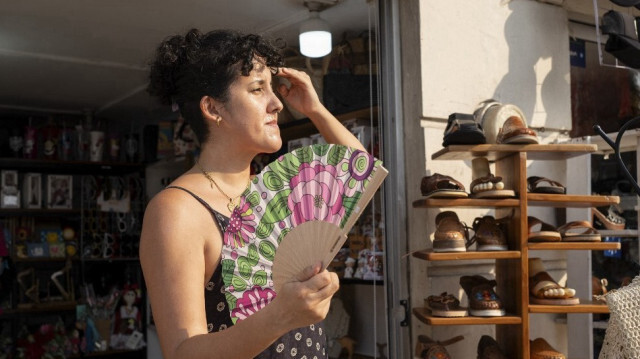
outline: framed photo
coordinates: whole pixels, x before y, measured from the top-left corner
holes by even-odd
[[[23,198],[24,208],[42,208],[42,182],[40,173],[25,173],[23,180]]]
[[[72,175],[47,175],[47,208],[54,209],[72,209]]]
[[[18,185],[18,172],[14,170],[3,170],[0,172],[1,174],[1,186],[2,190],[11,189],[17,189]]]
[[[0,173],[0,207],[5,208],[20,208],[20,192],[18,188],[18,172],[14,170],[2,170]]]

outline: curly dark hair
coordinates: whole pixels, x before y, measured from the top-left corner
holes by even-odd
[[[253,34],[245,34],[232,30],[216,30],[203,34],[198,29],[192,29],[183,36],[179,35],[168,37],[158,46],[150,71],[150,82],[147,89],[148,93],[159,98],[162,103],[168,105],[174,103],[178,104],[181,114],[191,126],[201,144],[205,141],[209,133],[202,116],[199,105],[201,98],[206,95],[223,102],[228,101],[228,90],[231,84],[239,75],[248,76],[253,68],[253,60],[258,57],[273,71],[278,67],[283,66],[283,59],[277,48],[261,36]]]

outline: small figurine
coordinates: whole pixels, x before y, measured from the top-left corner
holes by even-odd
[[[367,269],[367,259],[361,256],[358,260],[358,265],[354,274],[353,277],[354,278],[362,279]]]
[[[344,278],[353,278],[354,274],[355,259],[351,257],[348,257],[345,262],[346,267],[344,273]]]

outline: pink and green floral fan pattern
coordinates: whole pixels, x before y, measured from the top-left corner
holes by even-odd
[[[291,229],[307,221],[325,221],[340,226],[346,234],[373,195],[362,196],[370,184],[373,177],[377,174],[375,188],[369,188],[369,192],[377,190],[387,172],[382,166],[382,162],[365,152],[340,145],[319,144],[301,148],[281,156],[264,168],[262,172],[253,179],[249,187],[242,195],[238,206],[231,215],[229,224],[224,234],[224,243],[222,251],[222,270],[227,300],[233,322],[244,319],[261,309],[275,298],[271,267],[280,242]]]

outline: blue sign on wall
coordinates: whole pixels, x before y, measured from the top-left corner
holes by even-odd
[[[570,66],[582,67],[582,68],[586,67],[585,41],[578,39],[570,39]]]

